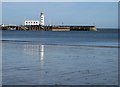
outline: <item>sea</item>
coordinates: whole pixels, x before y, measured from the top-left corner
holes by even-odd
[[[2,31],[2,41],[1,39],[2,45],[2,84],[5,85],[118,85],[118,30],[116,29],[98,29],[98,31],[13,31],[15,30],[9,31]]]

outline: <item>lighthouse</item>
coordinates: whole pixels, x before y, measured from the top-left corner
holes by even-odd
[[[40,18],[41,16],[40,25],[44,25],[44,13],[42,12],[41,11]]]

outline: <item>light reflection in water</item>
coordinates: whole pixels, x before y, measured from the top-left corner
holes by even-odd
[[[40,55],[39,53],[40,61],[41,62],[40,65],[42,69],[44,65],[44,60],[43,62],[44,58],[44,45],[41,45],[39,46],[40,50],[39,48],[40,52],[39,50]]]
[[[44,62],[44,45],[31,45],[27,44],[29,45],[24,45],[24,53],[28,55],[33,56],[36,58],[37,57],[39,57],[40,61],[40,65],[42,69]]]
[[[44,57],[44,45],[41,45],[40,48],[41,48],[40,51],[40,60],[43,61]]]

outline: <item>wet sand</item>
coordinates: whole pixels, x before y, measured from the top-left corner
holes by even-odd
[[[81,45],[51,44],[42,44],[27,42],[29,43],[19,43],[19,41],[13,41],[11,42],[7,41],[3,41],[2,51],[3,57],[3,85],[54,85],[117,85],[118,83],[118,47],[114,46],[99,46]]]

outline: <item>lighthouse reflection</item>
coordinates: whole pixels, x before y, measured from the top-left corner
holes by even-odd
[[[31,45],[27,44],[29,45],[24,45],[24,53],[31,57],[36,58],[33,60],[35,60],[39,59],[41,67],[43,66],[44,60],[44,45]]]
[[[44,58],[44,45],[40,45],[39,48],[40,52],[39,50],[40,56],[39,54],[40,60],[41,64],[40,62],[40,67],[43,68],[44,64],[44,60],[43,62]]]
[[[43,61],[44,57],[44,45],[41,45],[40,48],[40,60]]]

